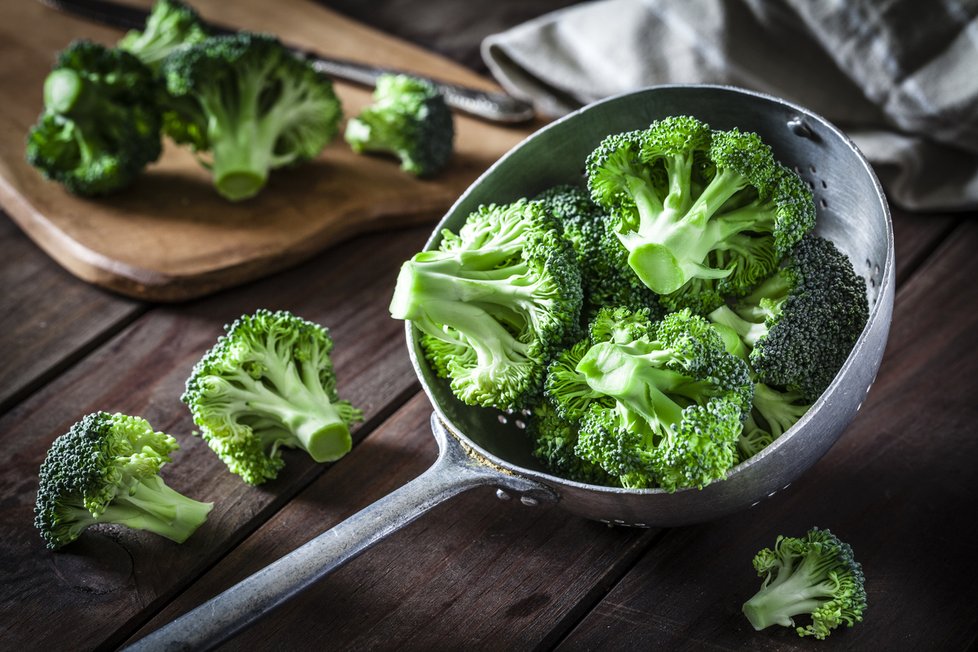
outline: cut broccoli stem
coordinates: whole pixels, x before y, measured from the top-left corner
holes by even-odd
[[[125,525],[132,528],[148,530],[179,543],[184,542],[206,519],[213,505],[193,500],[168,487],[158,475],[135,482],[127,491],[122,491],[95,521],[105,521]]]
[[[68,114],[84,100],[86,85],[84,80],[75,70],[64,68],[52,71],[46,78],[44,84],[44,104],[49,110],[63,114]]]

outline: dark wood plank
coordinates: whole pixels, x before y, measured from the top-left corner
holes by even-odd
[[[336,344],[334,356],[341,394],[366,410],[367,423],[354,434],[362,436],[418,389],[403,343],[402,324],[389,318],[387,307],[399,264],[422,245],[430,227],[357,239],[285,274],[190,305],[156,308],[0,420],[7,463],[0,472],[0,522],[4,522],[4,536],[0,538],[0,574],[5,580],[0,610],[4,648],[86,649],[116,645],[324,470],[299,451],[286,451],[287,467],[277,480],[255,489],[230,474],[200,439],[191,436],[192,422],[179,397],[193,363],[213,344],[225,322],[258,308],[284,308],[330,327]],[[37,470],[51,441],[84,414],[96,410],[119,411],[145,416],[155,427],[173,433],[184,447],[162,474],[173,488],[195,498],[217,502],[208,522],[185,544],[177,545],[149,534],[118,528],[93,529],[59,554],[45,551],[31,523]],[[50,627],[53,619],[72,623],[70,630]]]
[[[901,286],[919,267],[957,225],[961,219],[947,214],[915,214],[891,206],[894,231],[897,287]]]
[[[773,544],[777,534],[800,535],[814,525],[829,528],[852,545],[866,572],[869,607],[865,621],[852,629],[835,633],[818,649],[966,650],[978,637],[978,559],[978,531],[973,524],[978,481],[973,462],[978,458],[976,380],[978,373],[978,287],[973,280],[978,274],[978,223],[965,219],[899,293],[888,349],[879,376],[861,413],[830,453],[792,487],[749,511],[708,524],[670,531],[565,641],[561,649],[632,649],[639,640],[643,648],[678,650],[723,649],[781,650],[814,648],[783,627],[754,633],[739,608],[760,586],[750,564],[755,551]]]
[[[3,359],[0,377],[0,414],[52,376],[79,359],[94,346],[145,309],[140,303],[114,295],[79,282],[55,264],[17,228],[5,214],[0,213],[0,347]]]
[[[456,497],[374,547],[226,645],[225,649],[278,650],[287,637],[289,649],[320,649],[325,643],[332,649],[521,649],[549,643],[551,636],[579,618],[578,605],[591,605],[655,534],[646,530],[616,530],[563,513],[558,507],[525,507],[517,501],[500,502],[489,488],[479,488]],[[430,405],[422,393],[411,402],[205,575],[139,633],[144,635],[285,554],[308,539],[420,474],[434,459],[437,450],[429,429]]]

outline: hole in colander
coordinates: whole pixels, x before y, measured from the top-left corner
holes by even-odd
[[[506,424],[508,423],[508,419],[506,415],[504,414],[499,414],[497,418],[498,418],[498,421],[502,424]]]
[[[520,419],[516,419],[514,422],[515,427],[522,430],[526,429],[526,422]]]
[[[819,203],[819,204],[822,209],[826,209],[828,204],[827,203],[826,199],[822,198]]]
[[[814,165],[810,165],[809,168],[810,172],[814,175],[817,171]]]
[[[821,181],[821,185],[823,189],[827,189],[827,183],[824,179],[822,180]]]

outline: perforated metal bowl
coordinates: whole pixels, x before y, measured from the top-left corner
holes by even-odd
[[[699,490],[632,490],[598,487],[565,480],[546,473],[531,456],[531,445],[521,426],[526,416],[470,407],[461,404],[424,361],[413,326],[406,325],[408,346],[417,375],[433,405],[432,428],[440,448],[439,460],[422,476],[232,588],[135,644],[138,649],[200,649],[215,645],[393,531],[405,525],[438,503],[473,486],[497,486],[500,497],[517,497],[530,506],[547,500],[584,517],[616,524],[643,526],[673,526],[707,520],[744,509],[784,488],[829,450],[859,409],[879,368],[890,324],[894,291],[893,232],[883,192],[870,166],[849,139],[827,121],[801,107],[767,95],[719,86],[661,86],[622,95],[593,104],[543,128],[505,155],[462,195],[434,230],[426,248],[436,247],[442,229],[457,230],[479,204],[503,203],[530,196],[557,184],[580,182],[586,157],[607,134],[646,127],[652,120],[687,113],[721,129],[735,128],[757,132],[773,149],[777,158],[800,174],[813,188],[818,214],[816,230],[846,253],[867,281],[870,303],[869,321],[838,376],[803,418],[761,453],[734,468],[727,478]]]

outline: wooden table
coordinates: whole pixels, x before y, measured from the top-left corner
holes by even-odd
[[[150,305],[114,296],[79,282],[47,259],[5,216],[0,221],[0,433],[4,454],[0,474],[0,650],[80,650],[113,648],[144,635],[279,557],[421,473],[436,456],[427,421],[431,409],[410,368],[400,323],[390,319],[386,308],[399,264],[423,245],[428,226],[357,238],[289,272],[183,305]],[[880,374],[861,412],[829,454],[787,490],[743,513],[689,528],[643,530],[612,528],[565,514],[558,508],[499,501],[491,488],[473,490],[444,504],[358,558],[225,645],[226,649],[269,650],[368,649],[665,649],[803,649],[972,650],[978,635],[978,393],[978,254],[978,215],[911,215],[895,212],[898,285],[892,331]],[[253,489],[229,473],[198,437],[179,397],[190,368],[232,318],[261,307],[286,309],[329,326],[337,343],[335,360],[343,393],[367,412],[352,453],[334,465],[316,465],[301,453],[286,452],[287,470],[275,481]],[[183,447],[163,474],[168,483],[192,497],[216,501],[208,522],[182,546],[151,535],[112,528],[91,531],[57,555],[45,550],[32,524],[37,469],[50,442],[82,415],[97,409],[137,414],[177,437]],[[866,571],[869,607],[865,622],[816,645],[783,628],[754,633],[739,608],[758,586],[750,558],[779,534],[801,534],[813,525],[830,528],[852,544]]]

